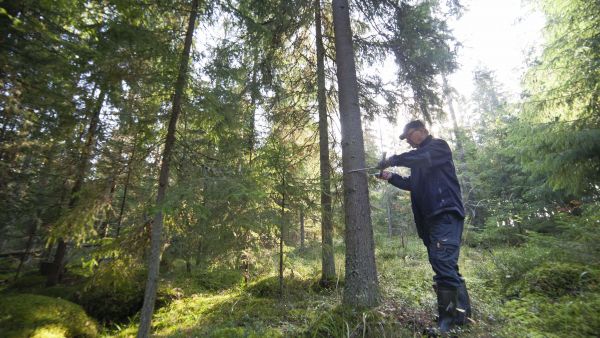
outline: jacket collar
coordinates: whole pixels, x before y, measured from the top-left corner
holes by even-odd
[[[433,137],[430,135],[429,135],[423,140],[424,141],[420,143],[422,144],[419,144],[417,148],[420,148],[425,146],[432,141]]]

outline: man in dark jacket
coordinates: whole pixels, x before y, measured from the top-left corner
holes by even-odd
[[[434,286],[437,294],[439,317],[439,330],[443,333],[448,331],[454,324],[463,325],[470,314],[470,303],[464,280],[459,272],[458,261],[465,214],[461,198],[461,189],[457,178],[450,148],[444,140],[433,138],[420,120],[415,120],[406,125],[400,138],[407,141],[414,150],[393,156],[380,162],[377,168],[382,169],[393,166],[403,166],[411,169],[411,177],[404,177],[384,170],[378,177],[401,189],[410,191],[412,209],[418,234],[427,248],[429,261],[435,273]]]

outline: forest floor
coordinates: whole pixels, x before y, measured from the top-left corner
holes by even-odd
[[[362,311],[352,311],[341,306],[343,287],[341,280],[329,289],[324,289],[319,286],[320,257],[318,247],[308,249],[303,252],[294,250],[287,253],[283,296],[279,295],[278,275],[270,274],[251,280],[248,286],[238,284],[232,285],[224,280],[229,274],[222,270],[186,273],[184,261],[175,262],[170,272],[164,275],[164,282],[177,287],[179,294],[177,299],[156,311],[153,323],[153,333],[160,337],[206,337],[277,337],[281,336],[338,337],[408,337],[419,336],[428,328],[435,326],[436,303],[431,281],[432,273],[428,263],[425,249],[418,238],[409,239],[405,246],[401,247],[399,238],[389,239],[381,236],[376,250],[381,296],[381,304],[374,309]],[[461,260],[474,307],[473,322],[467,327],[457,332],[460,336],[486,336],[488,332],[498,330],[493,327],[501,324],[496,319],[500,304],[498,295],[484,286],[485,282],[475,276],[473,269],[481,260],[481,252],[465,247]],[[137,329],[137,320],[128,325],[103,332],[108,336],[126,337],[134,335]],[[339,249],[336,255],[337,267],[343,266],[343,253]],[[273,270],[277,267],[273,259]]]
[[[195,266],[189,274],[183,260],[176,260],[162,275],[161,286],[167,293],[155,311],[152,330],[156,337],[324,337],[408,337],[421,336],[427,327],[434,326],[436,307],[431,281],[432,272],[422,243],[416,238],[409,238],[403,247],[398,237],[376,236],[376,254],[382,303],[377,308],[361,311],[352,311],[341,306],[343,281],[328,289],[319,288],[320,251],[317,245],[303,250],[286,248],[284,294],[280,297],[275,255],[265,255],[261,264],[263,270],[245,284],[240,272],[219,267],[199,269]],[[562,267],[578,276],[591,275],[589,282],[570,285],[561,272],[554,271],[535,280],[527,279],[534,267],[546,266],[552,251],[529,245],[496,247],[492,250],[464,245],[461,250],[460,266],[467,283],[473,308],[473,323],[455,332],[459,337],[574,336],[593,336],[599,328],[600,296],[597,272],[584,266]],[[7,304],[17,303],[28,294],[41,294],[52,297],[67,298],[60,295],[80,292],[76,285],[67,285],[53,291],[41,287],[42,280],[29,277],[29,282],[21,282],[20,287],[5,286],[0,295],[0,302]],[[53,323],[56,336],[83,336],[126,337],[135,336],[139,320],[138,314],[124,322],[99,325],[92,331],[60,329],[60,323]],[[31,321],[40,314],[31,312],[32,306],[22,316],[24,323],[15,323],[16,306],[0,308],[0,327],[5,326],[7,336],[36,336],[34,328],[27,331],[20,330],[23,325],[45,325],[49,320]],[[335,256],[339,275],[343,277],[343,249],[340,242]],[[527,280],[535,285],[551,284],[554,289],[534,292],[522,282]],[[551,282],[556,274],[562,276],[556,285]],[[83,317],[81,326],[90,325],[90,320]],[[73,324],[72,316],[66,319]]]

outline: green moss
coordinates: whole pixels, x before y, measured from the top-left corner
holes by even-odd
[[[574,263],[546,262],[541,265],[526,273],[523,278],[522,284],[524,284],[523,289],[527,292],[539,293],[551,297],[558,297],[570,294],[575,294],[579,292],[596,288],[598,284],[598,278],[594,272],[582,265]]]
[[[1,297],[0,302],[3,306],[0,309],[0,336],[5,337],[82,337],[93,337],[97,335],[97,328],[95,322],[90,318],[80,306],[62,299],[57,299],[39,295],[25,294]]]
[[[591,293],[578,296],[566,296],[553,300],[538,294],[532,294],[520,299],[513,300],[506,303],[502,310],[502,315],[508,320],[501,332],[507,336],[513,336],[514,332],[527,332],[528,336],[551,337],[577,337],[596,336],[600,330],[600,320],[597,315],[600,311],[600,295]]]

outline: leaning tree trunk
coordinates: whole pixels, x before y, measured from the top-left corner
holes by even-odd
[[[322,268],[321,285],[328,285],[336,279],[335,263],[333,249],[333,232],[331,191],[330,182],[330,171],[327,112],[326,108],[325,75],[324,58],[325,52],[322,39],[321,9],[320,0],[315,0],[315,16],[317,59],[317,84],[319,120],[319,144],[320,152],[321,216],[322,248]]]
[[[370,206],[367,175],[361,171],[349,172],[354,169],[366,167],[363,135],[358,97],[358,91],[348,4],[348,0],[334,0],[332,4],[335,39],[340,118],[342,137],[342,151],[344,198],[346,255],[345,274],[345,285],[343,299],[343,303],[352,307],[371,307],[378,304],[378,282],[375,262],[373,230],[371,221]]]
[[[98,99],[98,104],[91,117],[85,144],[84,145],[78,165],[74,184],[72,189],[68,206],[69,209],[74,208],[78,201],[79,197],[92,154],[100,121],[100,115],[107,92],[107,89],[102,89]],[[67,243],[66,239],[61,237],[58,240],[57,248],[54,259],[47,277],[46,286],[52,286],[57,284],[61,277],[64,269],[64,260],[67,250]]]
[[[137,337],[146,337],[150,336],[151,322],[154,308],[159,275],[159,270],[162,242],[163,214],[161,209],[166,193],[168,183],[170,163],[175,142],[176,125],[181,109],[182,101],[188,70],[192,41],[198,9],[198,0],[193,0],[184,44],[184,48],[181,59],[178,76],[175,86],[175,93],[173,97],[172,107],[172,113],[170,117],[162,159],[156,203],[158,210],[152,222],[150,255],[148,265],[148,276],[146,284],[143,306],[141,312],[141,320],[138,332]]]

